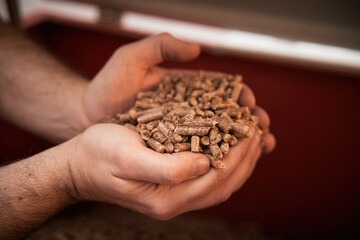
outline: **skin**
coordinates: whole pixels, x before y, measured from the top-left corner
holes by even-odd
[[[166,220],[185,212],[204,208],[218,204],[226,200],[245,183],[251,174],[262,151],[271,152],[275,146],[275,139],[270,132],[261,136],[257,133],[251,138],[240,140],[223,159],[227,167],[222,170],[210,169],[208,160],[201,154],[186,152],[171,154],[160,154],[147,148],[139,135],[124,127],[113,124],[95,124],[103,119],[117,112],[123,112],[134,104],[136,92],[156,87],[164,74],[179,71],[160,68],[155,65],[167,60],[186,61],[196,58],[200,52],[199,45],[182,42],[167,34],[160,34],[119,48],[90,83],[62,65],[44,51],[13,30],[1,25],[4,30],[0,38],[0,101],[0,116],[4,119],[55,142],[63,143],[31,157],[0,168],[0,223],[0,238],[17,238],[39,225],[65,207],[78,201],[89,200],[113,203],[142,213],[157,219]],[[249,106],[260,119],[260,127],[267,130],[270,125],[270,119],[265,111],[256,106],[255,98],[251,90],[246,86],[240,97],[240,104]],[[264,150],[259,147],[262,140],[265,144]],[[197,74],[190,70],[185,74]]]

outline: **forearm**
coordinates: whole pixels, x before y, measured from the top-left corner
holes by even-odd
[[[66,140],[80,133],[89,123],[83,111],[83,94],[88,83],[85,79],[67,68],[51,56],[45,51],[25,37],[18,31],[0,23],[0,116],[4,119],[55,142]]]
[[[72,150],[71,146],[68,142],[43,152],[32,157],[0,168],[0,223],[0,238],[5,239],[18,238],[35,227],[39,225],[59,211],[75,201],[71,196],[72,183],[68,160]]]

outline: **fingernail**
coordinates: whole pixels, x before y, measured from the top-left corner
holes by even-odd
[[[207,172],[208,172],[210,165],[210,163],[208,159],[201,157],[203,158],[199,158],[195,160],[196,176],[199,175],[201,175]]]

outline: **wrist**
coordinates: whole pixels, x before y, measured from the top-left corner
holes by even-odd
[[[84,99],[85,93],[88,87],[89,83],[86,79],[81,79],[78,81],[73,81],[75,82],[71,92],[69,93],[69,97],[67,97],[69,109],[69,116],[70,116],[68,125],[70,129],[69,135],[66,140],[76,136],[81,133],[93,124],[89,118],[84,106]]]

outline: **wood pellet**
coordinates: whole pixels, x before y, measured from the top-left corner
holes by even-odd
[[[225,164],[221,160],[241,138],[249,138],[254,134],[254,130],[261,132],[258,126],[259,119],[251,113],[247,107],[240,106],[238,102],[244,86],[241,75],[222,75],[206,77],[202,70],[196,75],[166,75],[162,80],[157,89],[153,91],[139,92],[136,97],[135,106],[125,113],[118,113],[111,117],[107,122],[117,123],[139,133],[149,148],[160,153],[174,153],[188,151],[205,154],[213,168],[224,168]]]

